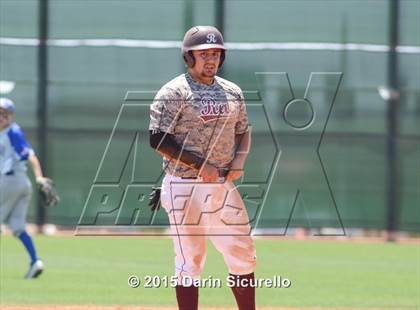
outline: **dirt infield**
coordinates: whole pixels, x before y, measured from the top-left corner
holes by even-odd
[[[57,309],[64,310],[179,310],[175,307],[147,307],[125,306],[74,306],[52,305],[45,305],[43,306],[2,306],[1,309],[4,310],[59,310]],[[205,307],[199,309],[206,310],[234,310],[237,308],[213,307]],[[269,307],[271,308],[258,308],[264,310],[297,310],[300,308],[275,308]]]
[[[2,310],[178,310],[178,307],[152,307],[130,306],[93,306],[85,305],[87,306],[79,305],[42,305],[32,306],[28,305],[12,306],[4,306],[0,305]],[[258,310],[354,310],[358,308],[327,308],[311,307],[307,308],[285,307],[258,307]],[[200,310],[236,310],[237,308],[233,307],[229,308],[223,307],[200,307]],[[358,309],[381,310],[390,310],[383,308],[360,308]],[[412,309],[414,308],[393,308],[393,310],[403,310]]]
[[[268,240],[291,241],[305,241],[351,243],[388,243],[388,232],[379,230],[364,230],[363,234],[353,235],[350,233],[344,236],[330,236],[326,235],[322,236],[318,236],[307,234],[306,235],[303,229],[299,229],[292,235],[269,235],[271,234],[254,236],[255,240]],[[54,226],[53,232],[47,233],[39,229],[37,225],[33,224],[27,224],[27,230],[33,235],[46,235],[52,237],[68,237],[105,236],[125,238],[126,237],[144,239],[148,239],[152,238],[159,239],[171,239],[171,236],[166,234],[161,235],[157,234],[147,235],[143,233],[138,235],[134,234],[124,234],[124,232],[117,233],[104,229],[97,231],[92,231],[91,234],[85,232],[77,236],[75,227],[70,228],[68,227],[57,226],[53,224],[45,224],[48,225]],[[398,232],[395,237],[394,244],[401,244],[420,245],[420,234],[416,233],[411,234],[403,232]],[[5,226],[3,226],[1,231],[3,235],[12,235],[12,232]]]

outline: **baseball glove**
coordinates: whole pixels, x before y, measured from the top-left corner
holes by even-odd
[[[159,187],[152,187],[152,191],[149,196],[149,201],[148,205],[150,206],[152,212],[156,211],[160,211],[159,210],[161,206],[161,198],[160,200],[161,192],[161,188]]]
[[[46,207],[52,207],[57,205],[60,200],[60,199],[55,188],[53,180],[52,180],[48,178],[41,178],[37,180],[38,188],[39,193],[43,202]]]

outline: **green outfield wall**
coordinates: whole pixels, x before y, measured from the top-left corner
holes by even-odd
[[[387,208],[387,164],[386,151],[387,127],[387,104],[378,93],[378,87],[387,84],[387,58],[389,1],[225,1],[224,30],[225,40],[235,47],[228,51],[222,76],[237,83],[246,93],[250,123],[253,129],[253,146],[247,163],[244,184],[257,185],[270,196],[262,213],[251,200],[247,204],[251,219],[259,214],[258,227],[275,228],[289,226],[322,227],[336,227],[339,223],[325,208],[325,194],[332,194],[344,228],[386,228]],[[61,225],[75,226],[78,221],[118,115],[128,91],[148,91],[151,97],[127,103],[147,105],[160,86],[185,70],[179,48],[169,46],[181,40],[186,29],[193,24],[215,24],[216,8],[214,1],[50,1],[48,64],[48,164],[46,170],[55,181],[62,200],[58,208],[48,210],[48,221]],[[397,145],[398,179],[396,183],[399,201],[398,228],[407,231],[420,232],[420,5],[419,1],[401,0],[400,5],[400,45],[404,47],[398,54],[401,95],[399,100]],[[17,119],[37,150],[37,45],[27,39],[37,38],[38,16],[38,2],[33,0],[16,1],[0,0],[0,37],[18,40],[0,42],[0,80],[16,81],[15,90],[8,96],[17,103]],[[121,151],[109,156],[108,168],[113,173],[127,157],[136,163],[135,182],[153,182],[158,180],[161,161],[148,147],[147,136],[148,117],[139,110],[120,119],[112,145]],[[310,131],[298,131],[284,125],[282,106],[290,99],[289,87],[284,78],[286,72],[296,99],[303,97],[312,72],[317,72],[319,78],[310,85],[311,98],[317,102],[318,115],[329,115],[325,124],[315,122]],[[130,42],[139,42],[160,41],[166,48],[128,46]],[[329,114],[335,86],[328,73],[342,73],[337,93]],[[138,151],[135,159],[128,151],[135,132],[139,132]],[[296,119],[306,119],[308,110],[297,109],[292,116]],[[297,189],[301,194],[290,222],[291,209]],[[278,176],[268,185],[277,155]],[[34,221],[35,203],[33,198],[28,220]],[[266,43],[248,49],[237,43]],[[103,39],[96,46],[82,39]],[[166,216],[162,211],[157,218],[165,224]],[[270,48],[268,43],[285,43]],[[319,145],[319,157],[312,157],[315,152]],[[128,164],[124,175],[133,169]]]

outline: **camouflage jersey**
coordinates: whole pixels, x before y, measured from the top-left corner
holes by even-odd
[[[235,84],[216,76],[212,85],[201,84],[193,80],[188,72],[175,78],[163,86],[156,95],[150,109],[150,121],[149,130],[165,132],[173,135],[176,142],[185,149],[203,158],[207,158],[208,162],[218,168],[225,168],[229,166],[235,155],[235,135],[245,133],[248,128],[248,120],[242,90]],[[198,171],[182,164],[174,159],[170,160],[164,157],[163,167],[166,173],[182,177],[193,177],[197,176]]]

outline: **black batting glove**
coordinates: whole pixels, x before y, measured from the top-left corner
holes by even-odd
[[[148,205],[151,209],[152,212],[159,211],[159,210],[161,206],[161,198],[160,200],[161,192],[161,187],[152,187],[152,191],[149,196],[149,201]]]

